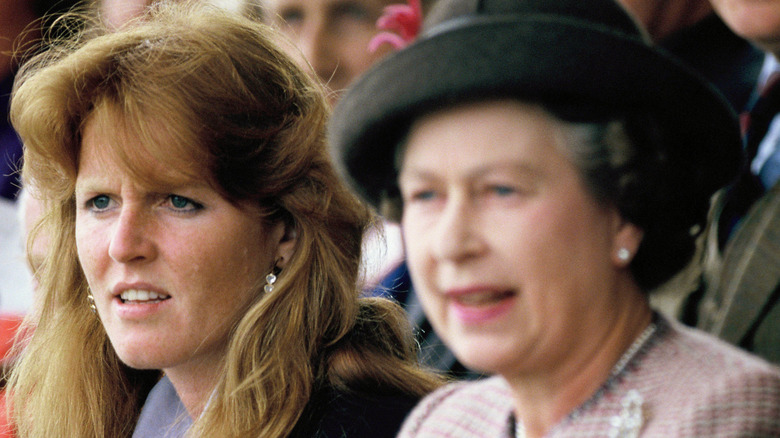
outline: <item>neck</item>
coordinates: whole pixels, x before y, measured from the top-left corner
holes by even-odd
[[[545,372],[530,376],[505,377],[512,390],[515,403],[516,415],[523,423],[528,437],[542,437],[571,412],[593,396],[610,376],[615,366],[624,354],[648,326],[652,319],[652,313],[645,295],[635,287],[626,293],[624,303],[616,303],[617,310],[612,321],[603,321],[601,336],[597,336],[579,352],[566,359],[566,363]]]
[[[188,369],[184,369],[177,368],[164,370],[170,380],[189,415],[194,420],[198,419],[206,406],[214,390],[219,374],[219,369],[213,368]]]

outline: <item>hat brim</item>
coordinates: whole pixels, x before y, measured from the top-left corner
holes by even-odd
[[[381,61],[354,83],[340,101],[330,122],[329,141],[340,171],[355,191],[376,206],[387,189],[395,184],[394,156],[397,144],[406,134],[412,121],[422,114],[466,100],[507,97],[544,102],[550,100],[572,99],[616,108],[648,110],[656,116],[664,130],[685,140],[686,150],[667,150],[679,169],[687,169],[690,188],[710,193],[731,181],[742,161],[740,133],[735,115],[723,98],[697,74],[661,51],[650,47],[640,39],[576,20],[548,15],[524,15],[497,18],[460,20]]]

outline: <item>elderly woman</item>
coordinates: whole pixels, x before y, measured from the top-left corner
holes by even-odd
[[[205,436],[209,437],[364,436],[369,433],[393,437],[407,411],[439,381],[417,368],[411,332],[400,309],[388,301],[359,299],[358,279],[362,232],[373,218],[339,181],[323,144],[328,104],[320,87],[274,46],[270,28],[217,9],[192,5],[155,7],[145,18],[118,31],[71,44],[60,44],[25,67],[14,89],[12,119],[26,145],[23,175],[47,206],[41,230],[51,237],[50,250],[40,271],[41,317],[27,322],[36,328],[10,380],[14,420],[19,436],[54,437]]]
[[[412,280],[434,328],[465,365],[496,376],[481,381],[449,385],[426,398],[410,415],[401,432],[401,437],[570,437],[579,436],[620,437],[767,437],[780,435],[780,370],[700,332],[681,327],[650,310],[647,292],[671,277],[689,261],[707,212],[709,196],[734,176],[740,159],[739,131],[724,101],[689,70],[647,44],[631,17],[612,0],[566,0],[482,1],[444,0],[430,17],[421,39],[380,63],[353,86],[335,110],[330,137],[347,179],[361,194],[388,215],[401,221]]]

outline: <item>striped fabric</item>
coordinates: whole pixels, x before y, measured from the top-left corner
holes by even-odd
[[[616,377],[608,382],[590,399],[552,429],[546,436],[555,438],[616,437],[629,437],[633,436],[665,438],[683,437],[744,438],[780,437],[780,369],[699,331],[687,328],[658,316],[656,334]],[[478,437],[505,438],[514,437],[513,401],[508,387],[499,376],[476,382],[461,382],[448,385],[424,399],[408,417],[399,435],[403,438],[474,438]]]

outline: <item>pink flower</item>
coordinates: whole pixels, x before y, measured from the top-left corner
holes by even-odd
[[[392,5],[385,7],[383,14],[377,21],[377,28],[387,31],[380,33],[369,42],[369,51],[374,52],[384,43],[390,44],[397,49],[401,49],[411,43],[418,35],[422,25],[422,10],[420,0],[408,0],[408,5],[398,4]],[[393,30],[398,33],[391,32]]]

